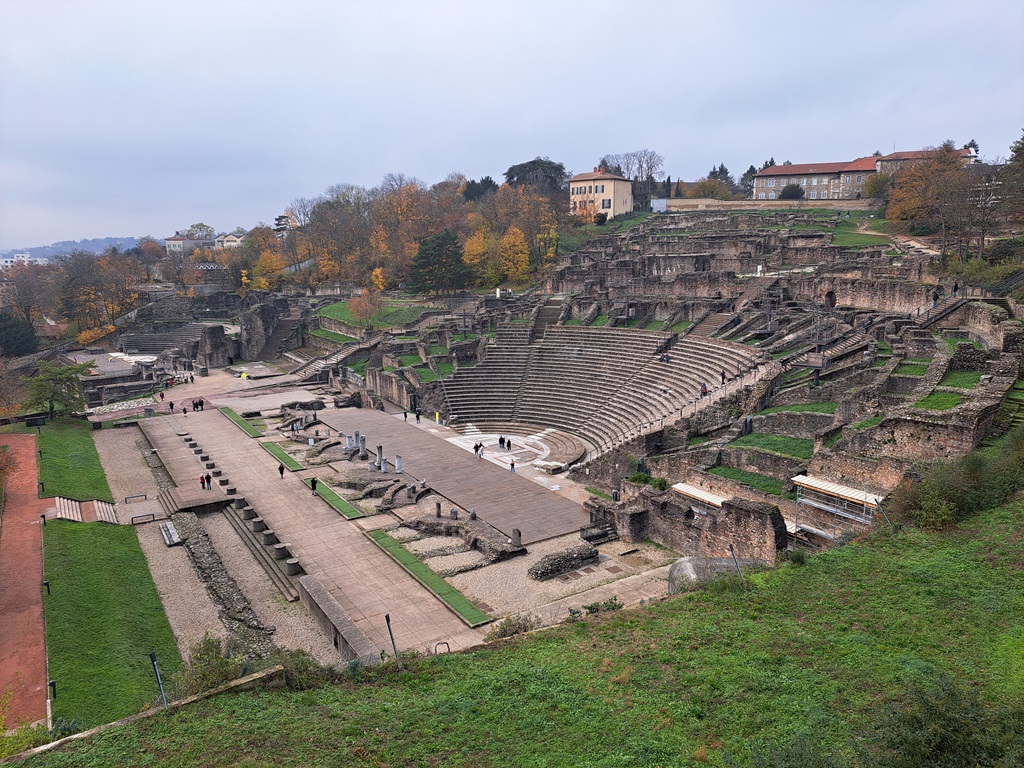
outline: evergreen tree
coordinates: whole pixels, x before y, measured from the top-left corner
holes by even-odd
[[[754,187],[754,178],[757,172],[757,170],[754,165],[750,165],[740,178],[739,187],[745,197],[749,198],[752,196]]]
[[[462,288],[469,276],[470,272],[463,258],[463,250],[455,234],[447,228],[438,233],[423,239],[420,243],[418,252],[413,259],[410,270],[409,281],[410,288],[417,292],[449,292]]]
[[[39,361],[37,376],[25,380],[29,383],[29,393],[26,405],[28,409],[46,407],[51,419],[58,407],[66,411],[83,410],[86,405],[81,377],[89,374],[95,363],[91,362],[60,367],[49,361]]]
[[[0,312],[0,354],[7,357],[17,357],[35,352],[38,346],[38,341],[31,323],[23,319],[17,318],[5,312]]]

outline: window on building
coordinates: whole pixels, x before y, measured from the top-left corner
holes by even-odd
[[[846,175],[845,178],[845,183],[850,183],[851,181],[851,177],[850,175]]]
[[[857,175],[856,180],[859,184],[860,183],[863,181],[863,175]]]
[[[812,186],[816,186],[818,183],[818,179],[815,177],[813,177],[811,181]]]
[[[596,191],[599,193],[604,193],[605,189],[605,185],[601,184],[596,187]]]
[[[767,197],[766,196],[764,192],[762,192],[758,194],[758,198],[759,200],[763,200]]]
[[[602,199],[602,209],[609,209],[612,207],[611,204],[612,203],[611,199],[605,198],[606,199]]]
[[[820,199],[827,199],[828,197],[828,191],[826,190],[822,190],[821,192]]]
[[[807,179],[805,178],[803,178],[800,183],[802,187],[803,186],[807,186]]]
[[[774,187],[776,183],[776,181],[773,177],[772,179],[768,180],[768,186],[770,187]]]
[[[810,193],[810,198],[813,199],[817,199],[817,194],[818,194],[816,190],[812,190]]]
[[[588,194],[593,193],[593,186],[591,185],[587,187],[588,191]]]
[[[771,192],[769,195],[769,199],[771,200],[775,200],[776,198],[775,192]]]

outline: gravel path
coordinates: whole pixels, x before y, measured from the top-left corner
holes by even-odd
[[[300,602],[287,602],[270,580],[227,520],[219,513],[203,514],[200,519],[228,572],[248,599],[253,609],[262,622],[277,627],[273,637],[274,644],[285,649],[303,649],[323,664],[339,663],[340,655]]]
[[[195,571],[184,547],[166,547],[155,522],[134,527],[144,553],[182,657],[186,659],[191,648],[207,634],[220,638],[227,637],[227,632],[219,617],[218,610]],[[139,446],[139,441],[144,441],[140,431],[134,428],[99,430],[92,434],[114,498],[121,501],[114,506],[120,521],[128,522],[130,517],[150,510],[159,491],[156,478],[146,463]],[[122,502],[126,496],[146,493],[150,501],[127,505]]]

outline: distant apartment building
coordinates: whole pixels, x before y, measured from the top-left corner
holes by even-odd
[[[805,199],[814,200],[850,200],[864,197],[867,179],[876,173],[893,174],[906,164],[920,161],[932,156],[935,150],[918,150],[892,153],[884,156],[867,156],[848,162],[776,165],[758,171],[754,179],[753,200],[775,200],[787,184],[795,184],[803,187]],[[976,153],[970,147],[959,151],[964,166],[977,161]]]
[[[212,249],[216,246],[213,239],[206,240],[189,238],[176,233],[175,236],[166,238],[165,242],[165,246],[168,256],[172,256],[176,255],[185,258],[189,258],[196,249]]]
[[[218,235],[214,240],[214,247],[217,249],[222,249],[235,248],[241,246],[245,236],[243,233],[242,235],[231,233]]]
[[[0,257],[0,269],[9,269],[20,264],[43,264],[47,263],[47,259],[39,257],[35,257],[27,253],[15,253]]]
[[[593,220],[598,213],[606,213],[608,219],[633,211],[632,183],[629,179],[610,173],[603,169],[594,168],[593,172],[580,174],[570,179],[570,212]]]

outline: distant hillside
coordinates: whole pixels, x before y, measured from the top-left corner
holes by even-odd
[[[105,238],[84,239],[77,241],[61,241],[49,245],[24,248],[17,248],[4,252],[0,252],[0,256],[8,256],[15,253],[28,253],[34,257],[48,258],[77,249],[97,253],[101,252],[111,246],[116,246],[123,251],[135,247],[138,243],[138,239],[134,237],[109,237]]]

